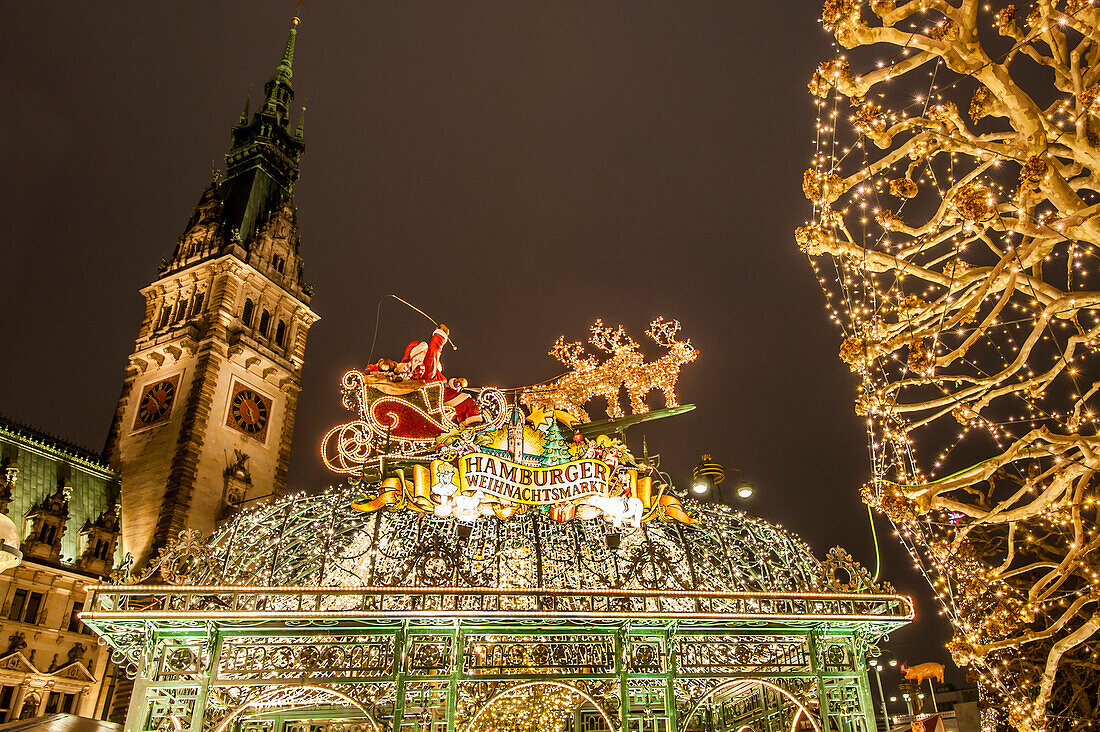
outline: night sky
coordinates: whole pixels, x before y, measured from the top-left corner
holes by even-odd
[[[815,66],[832,52],[813,0],[434,1],[312,0],[302,9],[294,76],[297,105],[308,105],[301,178],[295,190],[308,280],[317,285],[312,307],[322,318],[310,332],[289,487],[313,490],[333,482],[318,458],[318,442],[327,427],[347,419],[339,398],[339,376],[368,359],[379,298],[396,292],[448,325],[460,350],[446,352],[445,371],[477,385],[519,386],[551,378],[562,369],[546,352],[558,335],[583,341],[594,318],[625,326],[653,358],[662,353],[642,332],[656,315],[677,318],[702,355],[683,369],[678,392],[695,412],[631,430],[628,441],[662,454],[662,467],[684,483],[701,452],[746,470],[759,492],[743,507],[800,533],[819,555],[838,543],[872,567],[875,555],[858,489],[869,475],[865,434],[851,404],[856,379],[838,359],[839,332],[827,319],[819,286],[792,236],[810,209],[799,187],[813,151],[814,108],[805,86]],[[154,279],[229,144],[229,132],[251,90],[255,103],[279,60],[294,2],[21,3],[5,6],[5,108],[0,119],[4,153],[0,295],[0,413],[98,451],[104,442],[143,309],[137,290]],[[948,662],[946,629],[922,579],[879,518],[886,577],[917,598],[920,623],[895,634],[891,645],[903,660]],[[399,357],[407,341],[429,336],[431,324],[387,297],[373,357]]]

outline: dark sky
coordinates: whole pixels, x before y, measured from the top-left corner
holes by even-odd
[[[582,340],[594,318],[623,325],[645,346],[645,326],[656,315],[677,318],[702,355],[684,369],[678,392],[696,411],[630,433],[637,445],[643,434],[673,477],[685,477],[702,452],[746,470],[759,491],[746,508],[802,534],[818,554],[839,543],[873,566],[874,553],[858,489],[869,473],[864,431],[850,404],[856,380],[838,359],[839,333],[826,319],[821,292],[791,233],[809,214],[799,184],[813,152],[813,108],[805,83],[830,48],[812,0],[432,1],[316,0],[303,7],[294,76],[298,104],[307,104],[306,149],[296,193],[307,279],[317,284],[313,307],[323,318],[310,332],[290,488],[310,489],[332,482],[318,459],[318,441],[328,426],[347,419],[339,400],[339,376],[367,359],[379,297],[397,292],[449,326],[460,350],[446,354],[445,370],[479,384],[514,386],[550,379],[560,368],[545,352],[559,334]],[[260,96],[285,42],[294,2],[142,2],[20,3],[5,7],[4,110],[0,117],[4,154],[0,296],[0,412],[98,450],[105,438],[143,308],[137,290],[152,280],[225,152],[247,93]],[[885,575],[917,598],[921,622],[894,637],[903,659],[947,661],[946,635],[928,591],[882,522]],[[431,333],[427,322],[391,299],[384,304],[375,356],[399,356],[405,343]]]

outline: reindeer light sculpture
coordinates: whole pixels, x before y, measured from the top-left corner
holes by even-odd
[[[523,391],[521,400],[529,409],[565,410],[583,421],[591,421],[584,405],[594,397],[606,399],[608,418],[615,419],[623,417],[624,413],[619,397],[620,388],[625,385],[633,415],[650,412],[644,398],[651,391],[658,388],[664,395],[667,407],[678,407],[675,390],[681,366],[695,360],[698,354],[689,340],[681,341],[675,338],[681,327],[679,321],[659,317],[652,322],[646,333],[654,342],[669,350],[665,355],[648,363],[639,350],[639,344],[628,336],[621,325],[613,329],[598,320],[591,326],[589,344],[609,355],[602,362],[587,353],[581,342],[567,342],[560,336],[548,353],[571,369],[567,374],[548,384],[531,387]]]
[[[690,340],[680,341],[675,338],[681,327],[678,320],[666,321],[661,316],[650,324],[645,334],[660,346],[669,350],[666,354],[653,362],[639,364],[628,369],[624,382],[631,404],[631,409],[634,414],[641,414],[650,411],[644,399],[651,390],[658,389],[663,393],[667,407],[674,407],[678,406],[675,390],[682,366],[695,360],[698,356],[698,350],[693,347]]]

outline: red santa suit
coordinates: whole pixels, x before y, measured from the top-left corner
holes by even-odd
[[[440,326],[433,333],[428,344],[421,341],[412,342],[407,346],[403,360],[402,369],[407,378],[417,379],[426,382],[446,382],[443,395],[443,404],[453,408],[455,412],[455,423],[465,426],[483,422],[476,400],[468,394],[460,390],[465,386],[465,379],[447,379],[442,372],[441,358],[442,350],[448,339],[448,331],[445,326]]]

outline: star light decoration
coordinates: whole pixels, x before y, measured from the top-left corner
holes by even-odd
[[[1080,729],[1100,723],[1100,565],[1095,472],[1100,466],[1097,414],[1100,283],[1100,15],[1093,1],[982,4],[969,0],[827,0],[821,23],[834,36],[836,56],[820,65],[808,85],[818,111],[815,156],[802,181],[814,218],[795,233],[798,245],[809,256],[825,295],[829,316],[845,333],[839,356],[861,379],[855,410],[867,420],[874,480],[863,489],[863,500],[886,514],[937,594],[956,631],[948,649],[958,664],[969,666],[982,687],[985,728],[1002,721],[1028,731]]]

